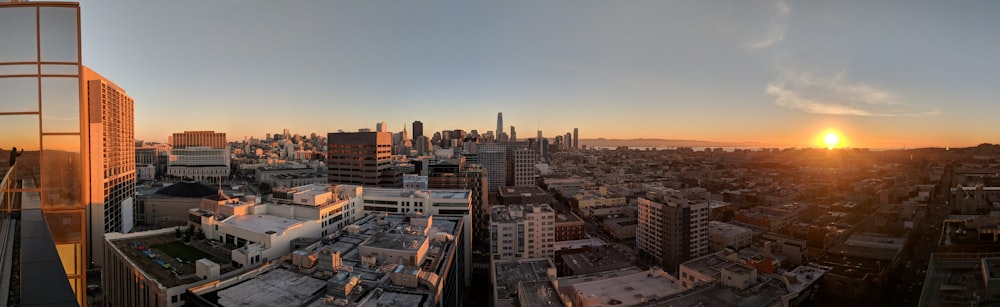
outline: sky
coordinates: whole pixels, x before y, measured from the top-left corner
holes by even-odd
[[[169,134],[186,130],[227,131],[230,141],[287,130],[301,134],[352,131],[383,121],[395,132],[420,119],[427,134],[446,129],[495,130],[497,112],[504,112],[505,131],[513,124],[521,136],[534,136],[537,129],[549,137],[580,129],[580,138],[657,138],[737,142],[752,141],[782,146],[815,146],[823,131],[836,130],[846,146],[888,148],[934,146],[969,146],[1000,141],[1000,2],[992,1],[278,1],[91,1],[81,2],[82,62],[125,89],[135,100],[136,137],[149,141],[166,141]]]

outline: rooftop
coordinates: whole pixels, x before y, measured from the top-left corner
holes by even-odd
[[[698,288],[668,300],[662,300],[649,306],[713,306],[728,307],[769,306],[780,305],[782,297],[790,293],[783,282],[775,278],[765,277],[758,277],[764,281],[743,290],[727,287],[720,283],[715,283],[710,286]]]
[[[601,305],[610,305],[633,306],[670,296],[683,292],[681,285],[676,279],[661,271],[655,269],[621,276],[599,279],[592,281],[573,284],[572,287],[583,300],[599,300]]]
[[[301,275],[282,268],[276,268],[236,285],[218,292],[219,304],[225,306],[258,306],[262,307],[294,304],[299,305],[304,304],[311,297],[318,293],[326,287],[326,281],[314,278],[307,275]]]
[[[552,277],[555,279],[554,264],[547,259],[529,259],[527,260],[494,260],[495,283],[494,290],[496,294],[495,300],[509,300],[516,299],[517,291],[519,284],[523,282],[528,282],[549,281],[549,269],[553,270]]]
[[[111,233],[105,237],[115,249],[120,251],[127,259],[148,276],[149,280],[154,280],[164,286],[169,288],[201,281],[201,279],[195,276],[195,262],[201,259],[206,258],[221,265],[221,275],[234,270],[228,258],[219,257],[219,255],[229,255],[231,250],[221,245],[214,247],[196,242],[184,243],[175,238],[174,229],[169,228],[138,233],[128,234]],[[177,258],[181,258],[185,263],[178,262]]]
[[[721,277],[721,270],[726,269],[733,271],[738,270],[734,267],[745,266],[744,265],[724,257],[721,252],[718,252],[685,262],[681,265],[698,272],[704,275],[709,276],[717,280]]]
[[[428,238],[425,236],[411,235],[403,234],[378,232],[362,245],[377,248],[403,250],[416,250],[422,242],[423,242]]]
[[[233,216],[223,221],[223,223],[257,233],[270,234],[281,234],[291,227],[303,222],[299,220],[269,215],[242,215],[240,216]]]
[[[744,233],[748,234],[752,232],[750,229],[718,221],[709,221],[709,232],[721,234],[726,237],[732,237],[737,236]]]
[[[928,266],[922,290],[918,289],[913,291],[921,290],[921,295],[919,306],[971,306],[977,302],[983,305],[989,305],[996,304],[996,301],[989,301],[996,293],[989,293],[983,278],[983,264],[995,263],[996,258],[984,258],[976,257],[976,254],[965,254],[960,257],[941,256],[944,254],[934,253]],[[992,276],[992,268],[987,268]]]
[[[400,188],[380,188],[364,187],[364,196],[369,197],[412,197],[421,198],[444,199],[468,199],[471,193],[467,190],[446,190],[442,189],[428,190],[424,190]]]

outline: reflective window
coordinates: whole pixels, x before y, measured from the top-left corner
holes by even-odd
[[[72,78],[49,77],[42,79],[42,132],[79,132],[80,128],[80,117],[79,78]]]
[[[78,62],[78,43],[77,20],[77,8],[53,7],[41,7],[39,14],[39,33],[41,61],[68,62]]]
[[[53,74],[58,75],[79,75],[79,66],[75,64],[42,64],[41,67],[41,74],[45,75],[49,75]]]
[[[0,62],[37,62],[36,24],[35,20],[36,14],[34,7],[10,7],[8,8],[0,8]]]
[[[19,64],[17,65],[0,65],[0,76],[11,75],[36,75],[38,71],[37,64]]]
[[[14,77],[12,78],[0,78],[0,113],[7,112],[38,112],[38,81],[37,77]],[[32,133],[37,135],[37,129]],[[0,122],[0,126],[4,125]]]
[[[73,208],[82,207],[82,192],[84,185],[82,171],[81,143],[79,135],[44,135],[42,139],[42,150],[40,167],[42,183],[42,210],[57,208]]]
[[[17,164],[14,175],[17,181],[26,181],[20,188],[37,186],[39,179],[38,171],[39,167],[39,137],[38,130],[39,120],[37,115],[0,115],[0,171],[6,172],[13,159]],[[17,148],[17,154],[12,153],[13,148]]]

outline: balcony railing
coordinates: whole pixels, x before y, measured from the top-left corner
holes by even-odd
[[[22,180],[18,178],[16,164],[11,167],[0,167],[0,214],[0,269],[3,277],[0,281],[0,301],[8,306],[77,306],[78,302],[68,280],[48,226],[39,205],[40,199],[33,180]],[[29,202],[28,206],[22,207],[22,202]]]

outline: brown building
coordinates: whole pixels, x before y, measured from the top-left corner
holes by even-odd
[[[402,174],[392,168],[392,134],[388,132],[355,132],[351,133],[328,133],[328,155],[327,159],[328,179],[329,184],[350,184],[367,186],[390,187],[402,187]]]
[[[583,220],[571,212],[560,213],[555,216],[555,241],[561,241],[580,240],[586,238],[585,225]]]
[[[209,147],[217,149],[222,149],[226,148],[226,134],[213,131],[186,131],[182,133],[174,133],[171,137],[171,145],[175,148],[180,148],[200,146]]]
[[[437,161],[428,165],[428,189],[462,189],[471,191],[472,223],[472,229],[473,237],[479,239],[486,239],[489,233],[488,176],[486,169],[476,164],[467,165],[464,158]]]

